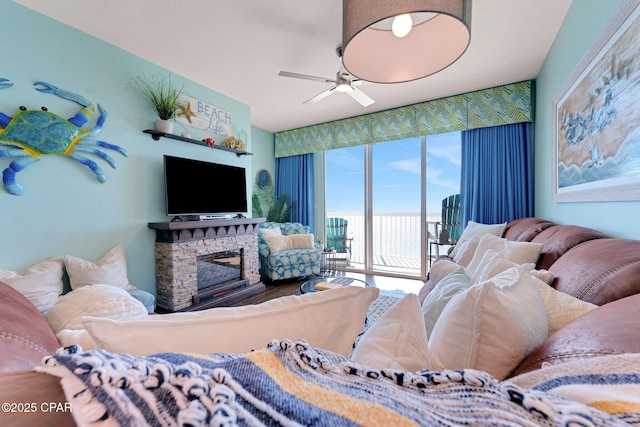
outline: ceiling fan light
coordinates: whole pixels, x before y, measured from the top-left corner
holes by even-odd
[[[392,25],[392,31],[395,36],[399,38],[405,37],[412,30],[413,22],[410,14],[403,14],[394,17]]]
[[[343,0],[343,64],[350,74],[362,80],[378,83],[397,83],[419,79],[435,73],[447,67],[459,59],[469,46],[470,38],[472,0],[406,0],[399,2],[384,0]],[[410,14],[414,25],[405,37],[399,38],[392,33],[393,17]]]
[[[346,83],[340,83],[336,86],[336,90],[339,92],[343,92],[344,93],[348,92],[353,91],[353,89],[350,84]]]

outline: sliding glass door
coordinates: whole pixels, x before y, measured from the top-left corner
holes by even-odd
[[[348,267],[364,271],[365,249],[365,145],[334,150],[326,153],[325,160],[325,218],[341,218],[347,220],[347,233],[351,239],[351,259]],[[331,242],[325,242],[326,246],[331,247]]]
[[[325,152],[325,217],[343,218],[348,221],[349,234],[353,236],[351,262],[344,268],[367,272],[425,278],[428,270],[427,222],[440,220],[442,198],[459,192],[460,172],[460,132],[450,134],[407,139],[333,150]]]
[[[422,145],[422,138],[411,138],[401,140],[371,145],[371,186],[372,202],[371,206],[372,270],[416,276],[421,276],[422,226],[422,157],[421,153]]]

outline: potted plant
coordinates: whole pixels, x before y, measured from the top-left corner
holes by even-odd
[[[178,99],[182,92],[183,86],[174,81],[171,75],[142,75],[134,77],[127,83],[127,89],[141,97],[160,119],[155,122],[156,130],[166,133],[172,133],[173,129],[173,122],[169,121],[176,117],[177,111],[180,106]]]

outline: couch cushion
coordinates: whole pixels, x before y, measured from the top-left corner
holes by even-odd
[[[59,346],[58,342],[44,317],[32,303],[19,292],[3,282],[0,282],[0,355],[0,371],[18,371],[29,370],[38,365],[43,357],[54,353]]]
[[[515,241],[530,241],[542,231],[556,224],[550,221],[533,217],[515,219],[507,224],[503,236],[508,239]]]
[[[609,238],[588,241],[580,244],[567,252],[548,269],[556,278],[554,285],[556,289],[597,305],[601,305],[628,296],[640,293],[640,240],[613,239]]]
[[[518,375],[541,368],[543,363],[552,365],[610,354],[635,353],[640,353],[640,295],[633,295],[604,305],[581,316],[548,338],[532,353],[525,359],[514,374]]]
[[[312,264],[320,262],[320,251],[316,249],[296,249],[292,250],[285,250],[271,255],[268,259],[269,264],[271,267]]]
[[[530,241],[543,244],[543,248],[537,264],[538,269],[549,269],[554,262],[572,248],[584,242],[596,239],[606,238],[607,236],[601,232],[580,226],[570,225],[556,225],[547,228],[541,232],[534,238]]]

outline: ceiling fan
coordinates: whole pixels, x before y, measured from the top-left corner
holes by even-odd
[[[335,92],[342,92],[349,95],[360,104],[365,107],[376,102],[355,86],[365,83],[365,81],[354,77],[348,73],[342,64],[342,50],[340,47],[335,50],[340,59],[341,64],[340,69],[337,73],[335,80],[333,79],[285,71],[280,71],[278,75],[282,76],[317,81],[324,83],[333,83],[336,85],[303,102],[306,104],[311,104],[321,100]]]

